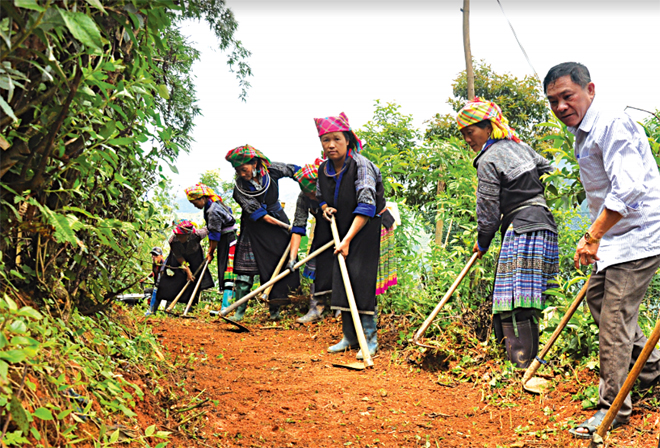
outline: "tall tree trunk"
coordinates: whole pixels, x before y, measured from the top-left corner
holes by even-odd
[[[436,217],[435,241],[435,245],[439,247],[443,245],[443,228],[444,223],[442,219],[442,215],[444,214],[444,206],[438,210]],[[445,182],[441,180],[438,180],[436,195],[440,195],[445,190],[446,186]]]
[[[469,16],[470,0],[464,0],[463,5],[463,35],[464,49],[466,64],[467,88],[468,100],[471,101],[475,96],[473,67],[470,43],[469,26]]]

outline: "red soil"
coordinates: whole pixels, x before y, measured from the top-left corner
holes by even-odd
[[[355,351],[337,355],[326,354],[326,348],[341,338],[340,323],[332,319],[306,326],[278,323],[279,329],[266,329],[273,324],[265,320],[246,322],[252,332],[239,333],[226,323],[167,318],[150,321],[165,349],[169,362],[178,366],[174,378],[147,379],[134,376],[131,381],[141,382],[146,397],[136,408],[141,428],[156,424],[158,430],[173,431],[171,447],[338,447],[342,446],[437,447],[588,447],[588,441],[573,439],[565,428],[590,416],[594,411],[582,411],[580,402],[570,400],[579,389],[598,380],[591,372],[581,372],[579,385],[571,378],[558,381],[557,388],[547,396],[530,395],[511,382],[511,387],[495,389],[487,384],[495,371],[492,359],[462,376],[441,369],[412,365],[396,358],[396,335],[379,333],[381,346],[372,369],[356,371],[333,367],[334,362],[355,362]],[[660,423],[660,411],[636,407],[629,425],[610,436],[609,447],[656,448]],[[172,400],[168,381],[178,381],[187,390],[188,397],[178,402]],[[191,411],[176,412],[176,406],[185,407],[199,393],[199,400],[210,400]],[[204,412],[180,426],[184,418]],[[162,410],[174,406],[167,418]],[[191,354],[196,358],[182,366]]]

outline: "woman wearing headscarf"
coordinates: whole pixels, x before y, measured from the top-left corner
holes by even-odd
[[[538,321],[541,312],[545,307],[546,291],[558,272],[558,241],[556,224],[544,198],[544,187],[539,177],[553,170],[547,160],[521,141],[496,104],[477,97],[458,112],[457,122],[464,139],[477,155],[473,163],[478,175],[477,202],[478,237],[473,249],[481,257],[488,249],[499,228],[502,238],[493,291],[493,321],[496,337],[500,343],[504,342],[509,360],[519,368],[526,368],[538,353],[539,330]]]
[[[174,222],[173,233],[168,240],[170,247],[170,253],[167,259],[164,273],[160,276],[159,285],[157,291],[156,304],[163,300],[170,302],[177,296],[187,282],[197,280],[193,275],[205,260],[201,245],[201,241],[208,236],[208,228],[197,229],[191,221],[182,219]],[[214,288],[214,281],[208,269],[201,280],[199,291]],[[194,288],[188,287],[184,293],[179,299],[178,303],[185,303],[189,301]],[[199,294],[193,300],[193,306],[198,302]]]
[[[318,169],[323,160],[317,158],[314,163],[305,165],[293,175],[298,182],[301,190],[297,200],[291,236],[290,261],[290,267],[296,260],[302,237],[306,235],[306,227],[310,212],[315,219],[312,232],[310,252],[314,251],[333,239],[329,222],[323,218],[321,207],[316,197]],[[327,250],[308,262],[303,272],[303,277],[313,280],[310,290],[310,304],[308,313],[304,316],[297,319],[298,323],[307,323],[319,321],[323,318],[323,313],[328,303],[332,287],[333,253]]]
[[[219,287],[223,298],[227,295],[225,292],[231,289],[230,282],[225,281],[225,271],[227,270],[230,247],[236,244],[236,222],[233,216],[231,208],[224,204],[221,198],[209,187],[201,183],[199,183],[184,190],[188,199],[197,209],[203,209],[204,217],[208,231],[209,247],[206,258],[209,263],[212,261],[216,248],[218,253],[217,262]]]
[[[246,145],[229,150],[225,159],[230,162],[236,171],[236,176],[233,197],[242,209],[240,231],[234,263],[234,271],[237,275],[235,290],[236,301],[247,295],[252,286],[254,275],[259,275],[262,283],[269,281],[290,240],[290,223],[279,201],[278,180],[285,177],[292,178],[299,166],[270,161],[262,152],[251,146]],[[270,318],[277,321],[280,317],[279,312],[280,305],[289,303],[288,293],[298,288],[300,283],[297,270],[274,285],[269,297]],[[234,320],[242,320],[247,303],[236,309]]]
[[[327,221],[335,217],[341,241],[335,252],[345,257],[351,283],[370,354],[374,355],[378,347],[377,338],[376,290],[380,248],[381,212],[385,207],[384,190],[380,171],[373,163],[360,154],[363,145],[351,129],[347,116],[342,112],[339,116],[314,119],[326,159],[319,167],[316,195]],[[327,349],[332,353],[347,350],[358,346],[357,336],[352,319],[338,260],[333,260],[333,270],[331,308],[341,311],[343,338],[339,343]],[[361,350],[356,357],[362,360]]]

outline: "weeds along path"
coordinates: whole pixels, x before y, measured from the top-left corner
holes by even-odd
[[[188,413],[192,416],[186,423],[176,411],[187,403],[175,404],[165,417],[155,396],[145,389],[145,401],[140,403],[137,410],[141,426],[157,425],[158,429],[173,430],[171,446],[254,447],[339,447],[343,446],[436,447],[586,447],[588,443],[571,438],[565,429],[571,419],[581,420],[594,411],[583,412],[579,401],[570,401],[578,386],[572,381],[562,380],[555,391],[545,398],[524,393],[513,381],[509,387],[492,390],[483,376],[493,365],[485,364],[461,376],[478,381],[455,379],[444,385],[437,384],[440,371],[431,372],[394,359],[393,345],[384,347],[375,359],[375,369],[354,371],[332,367],[331,362],[355,362],[355,351],[340,355],[328,355],[324,349],[341,337],[340,323],[330,318],[323,323],[286,329],[289,324],[279,323],[279,329],[265,329],[273,323],[248,321],[251,333],[236,333],[228,324],[170,318],[150,320],[170,360],[178,366],[175,381],[203,404]],[[660,413],[636,408],[631,425],[610,437],[613,447],[656,447]],[[169,387],[161,384],[159,394]]]

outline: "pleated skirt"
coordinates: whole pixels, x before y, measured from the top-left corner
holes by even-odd
[[[381,227],[380,247],[380,256],[378,269],[376,295],[380,295],[387,291],[389,287],[396,285],[398,281],[397,277],[394,226],[392,226],[389,230],[384,227]]]
[[[533,308],[541,310],[545,308],[546,290],[554,286],[552,282],[555,278],[559,269],[558,240],[557,234],[547,230],[541,230],[528,233],[516,234],[511,225],[505,233],[498,261],[493,294],[493,314],[511,311],[517,308]]]

